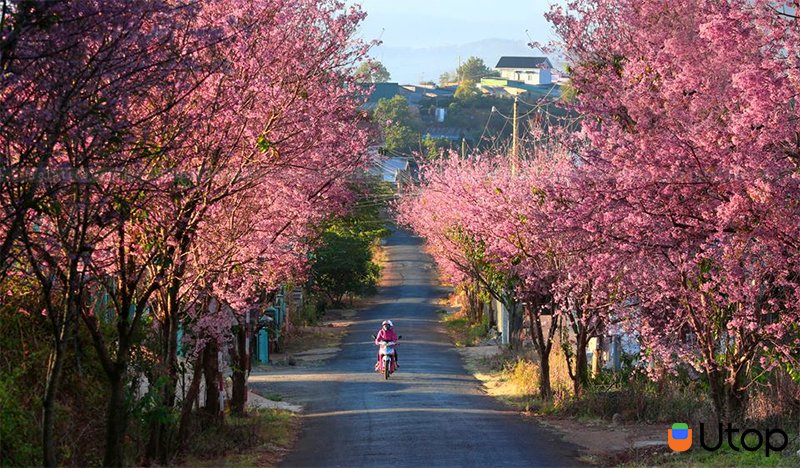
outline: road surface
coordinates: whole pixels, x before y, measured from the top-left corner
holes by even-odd
[[[288,467],[325,466],[353,467],[382,465],[428,467],[449,466],[495,467],[500,466],[576,466],[576,448],[560,441],[553,434],[482,393],[478,381],[465,371],[460,358],[438,320],[436,300],[446,293],[436,285],[436,277],[430,257],[421,252],[422,240],[397,230],[387,241],[388,262],[384,270],[384,281],[373,307],[360,313],[344,339],[341,352],[323,366],[299,368],[290,367],[252,376],[251,385],[257,391],[281,393],[288,400],[301,403],[306,407],[301,436],[295,448],[281,464]],[[377,348],[370,337],[387,317],[392,320],[402,339],[398,347],[400,368],[387,382],[373,370]]]

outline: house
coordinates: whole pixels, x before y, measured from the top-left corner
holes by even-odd
[[[551,84],[552,80],[551,71],[553,67],[547,57],[531,57],[503,56],[499,60],[495,68],[504,79],[518,81],[530,85],[542,85]]]
[[[561,95],[561,85],[556,83],[537,85],[527,84],[523,82],[509,79],[492,77],[493,78],[482,78],[478,86],[482,93],[498,97],[509,97],[518,96],[533,102],[540,100],[550,101],[557,100]]]
[[[523,96],[529,94],[531,86],[519,81],[511,80],[504,78],[482,78],[478,86],[481,91],[485,94],[501,97]]]
[[[386,82],[387,83],[364,83],[360,84],[367,99],[365,103],[361,105],[361,108],[365,110],[373,110],[381,99],[390,99],[399,94],[401,94],[401,88],[399,84]]]
[[[454,97],[454,91],[447,89],[438,88],[434,86],[420,85],[400,85],[400,94],[406,98],[410,105],[418,105],[425,100],[441,100],[445,101]]]

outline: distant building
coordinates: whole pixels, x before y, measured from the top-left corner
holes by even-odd
[[[406,98],[410,105],[419,105],[421,101],[425,100],[446,99],[452,99],[454,95],[454,91],[448,89],[444,89],[433,86],[421,85],[401,85],[399,92]]]
[[[391,157],[380,154],[378,145],[368,148],[367,153],[370,159],[370,163],[367,169],[368,174],[385,182],[391,182],[399,185],[408,182],[411,177],[411,166],[408,158],[404,157]]]
[[[547,57],[524,57],[502,56],[495,67],[502,77],[508,80],[518,81],[530,85],[544,85],[551,84],[552,80],[551,71],[553,67]]]
[[[384,83],[365,83],[361,84],[362,89],[367,97],[367,101],[361,106],[362,109],[371,110],[375,108],[379,100],[384,99],[391,99],[395,96],[401,93],[401,88],[398,83],[393,83],[388,82]]]
[[[491,78],[482,78],[478,86],[483,93],[499,97],[508,97],[519,96],[533,100],[544,99],[549,100],[556,99],[560,96],[561,88],[557,83],[538,85],[527,84],[521,81],[512,80],[504,78],[489,77]]]

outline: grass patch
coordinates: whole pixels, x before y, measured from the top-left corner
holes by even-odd
[[[299,422],[294,414],[288,411],[273,409],[255,409],[243,417],[229,416],[223,424],[205,424],[191,440],[189,452],[182,463],[183,466],[215,467],[220,466],[230,467],[273,466],[293,443]]]
[[[797,457],[793,456],[788,448],[778,453],[771,452],[769,457],[765,456],[764,448],[754,452],[746,451],[739,447],[739,451],[734,451],[725,440],[721,448],[712,452],[701,448],[697,440],[692,449],[683,453],[676,453],[669,451],[631,460],[625,461],[620,466],[638,467],[656,465],[670,467],[717,467],[721,468],[750,466],[769,467],[778,467],[797,466],[800,462]],[[753,439],[748,438],[749,445],[754,446],[757,442],[757,438],[753,435]],[[738,444],[738,436],[735,440]]]
[[[478,345],[488,332],[488,316],[483,322],[475,324],[471,324],[462,310],[448,315],[443,309],[438,312],[443,315],[441,320],[445,326],[454,343],[457,347],[472,346]]]
[[[286,338],[286,343],[283,350],[283,354],[287,354],[298,353],[312,349],[338,347],[341,343],[342,339],[346,333],[346,329],[343,327],[309,326],[307,327],[296,327],[292,331]]]

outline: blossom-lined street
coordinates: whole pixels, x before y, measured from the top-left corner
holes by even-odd
[[[250,381],[256,391],[281,393],[288,401],[304,403],[303,431],[294,451],[282,463],[286,466],[376,466],[384,464],[399,466],[560,466],[578,464],[576,448],[558,440],[557,436],[483,394],[477,381],[464,370],[460,357],[439,323],[436,301],[445,291],[439,288],[430,258],[421,252],[422,240],[398,230],[387,242],[388,262],[384,271],[384,281],[374,306],[360,313],[344,341],[341,354],[322,367],[289,368],[252,375]],[[393,320],[402,339],[398,351],[401,368],[387,381],[371,370],[377,353],[371,337],[386,318]]]

